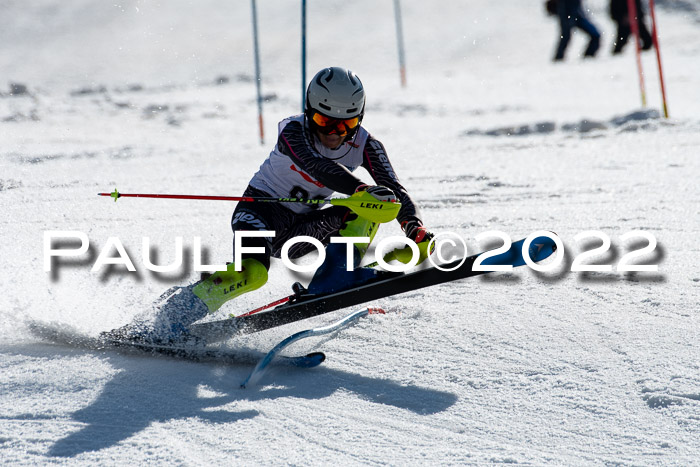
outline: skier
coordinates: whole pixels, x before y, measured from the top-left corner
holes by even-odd
[[[360,194],[381,201],[401,201],[397,218],[405,234],[418,245],[424,259],[432,235],[423,225],[418,208],[398,179],[381,142],[368,133],[361,125],[365,109],[365,91],[359,78],[351,71],[336,66],[320,70],[308,85],[304,113],[284,119],[279,123],[277,144],[252,178],[243,196],[250,197],[284,197],[314,199],[328,199],[335,192],[351,195]],[[326,260],[315,273],[308,288],[309,293],[327,293],[371,280],[379,273],[372,268],[356,268],[370,243],[354,243],[354,271],[346,271],[346,244],[329,242],[332,236],[374,237],[378,224],[358,216],[345,207],[337,206],[321,209],[316,205],[293,203],[242,203],[238,204],[233,213],[231,224],[234,233],[244,231],[275,231],[275,237],[241,237],[241,245],[246,248],[257,247],[260,253],[243,253],[241,264],[229,263],[226,270],[217,272],[186,287],[174,287],[162,296],[164,301],[156,304],[157,318],[149,327],[141,320],[108,333],[108,337],[145,339],[152,341],[166,341],[186,335],[186,326],[216,311],[227,301],[263,286],[267,281],[271,257],[279,258],[282,247],[287,240],[301,235],[313,237],[326,246]],[[300,257],[316,249],[311,243],[301,242],[291,247],[288,254],[291,259]],[[361,165],[368,171],[376,185],[367,185],[351,173]]]
[[[574,27],[578,27],[588,34],[590,38],[588,45],[584,53],[584,57],[594,57],[600,45],[600,33],[595,26],[587,17],[582,6],[582,0],[558,0],[556,3],[556,10],[559,18],[560,26],[560,38],[554,61],[560,61],[564,59],[565,52],[571,37],[571,31]]]

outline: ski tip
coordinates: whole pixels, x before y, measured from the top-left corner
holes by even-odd
[[[322,352],[314,352],[306,355],[303,361],[298,361],[296,365],[309,368],[312,367],[317,366],[324,362],[327,356]]]
[[[313,352],[306,355],[294,357],[283,356],[281,358],[286,364],[301,368],[313,368],[325,361],[326,355],[322,352]],[[244,389],[255,384],[266,370],[268,365],[272,360],[263,359],[240,386],[241,389]]]

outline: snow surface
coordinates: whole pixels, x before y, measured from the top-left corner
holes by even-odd
[[[698,268],[700,136],[700,1],[659,1],[657,12],[671,119],[663,119],[654,52],[643,54],[648,107],[642,109],[633,49],[613,58],[609,53],[614,29],[603,0],[587,0],[593,18],[605,35],[599,58],[583,61],[584,35],[574,36],[565,63],[550,62],[559,30],[538,1],[402,2],[409,86],[400,88],[392,2],[371,0],[309,2],[308,75],[327,65],[344,65],[360,75],[369,93],[365,126],[384,142],[399,176],[422,208],[426,224],[436,232],[456,232],[466,238],[471,252],[481,249],[473,237],[488,230],[502,230],[516,240],[542,228],[556,231],[566,244],[566,261],[554,272],[537,274],[526,268],[426,289],[376,302],[390,313],[368,318],[332,339],[308,339],[292,346],[290,355],[323,350],[329,360],[313,370],[274,366],[256,388],[238,389],[253,364],[219,365],[87,350],[44,343],[29,332],[27,322],[59,323],[91,336],[128,322],[170,286],[189,283],[197,277],[191,266],[193,237],[202,237],[206,261],[218,264],[230,259],[232,204],[200,201],[112,200],[95,196],[102,191],[239,195],[274,143],[277,121],[300,110],[300,2],[258,1],[266,144],[259,145],[249,2],[185,1],[8,0],[0,17],[0,93],[0,269],[0,462],[4,465],[65,464],[75,465],[350,464],[425,465],[503,463],[578,465],[700,465],[700,272]],[[623,243],[619,236],[639,228],[655,235],[659,246],[641,262],[660,265],[658,273],[577,273],[568,270],[578,252],[598,246],[596,240],[573,241],[578,233],[597,229],[611,237],[613,248],[595,262],[615,265],[626,252],[646,242]],[[46,230],[81,230],[91,239],[88,255],[59,261],[51,274],[43,271],[43,235]],[[256,359],[292,332],[333,322],[351,309],[225,343]],[[244,311],[286,294],[296,277],[276,262],[267,287],[232,302],[222,313]],[[184,237],[187,268],[170,275],[147,272],[141,259],[142,237],[149,237],[162,265],[173,260],[175,236]],[[120,238],[139,272],[116,267],[93,273],[89,270],[110,237]],[[378,238],[401,234],[396,223],[381,228]]]

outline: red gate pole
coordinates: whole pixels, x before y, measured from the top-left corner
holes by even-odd
[[[652,21],[652,36],[653,44],[655,49],[658,66],[661,90],[663,109],[665,118],[669,118],[667,102],[666,98],[665,85],[663,75],[659,44],[657,30],[657,26],[655,12],[654,0],[649,0],[649,5]]]
[[[628,8],[628,17],[633,38],[634,38],[637,67],[639,76],[640,90],[641,94],[642,106],[646,108],[646,98],[644,76],[641,59],[641,49],[636,7],[635,0],[627,0]]]

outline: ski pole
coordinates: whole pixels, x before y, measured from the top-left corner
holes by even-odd
[[[358,192],[347,198],[316,199],[264,197],[189,195],[132,193],[120,193],[116,189],[110,193],[98,193],[98,196],[108,196],[116,200],[123,197],[144,198],[174,199],[209,200],[247,202],[256,202],[299,203],[315,205],[330,204],[336,206],[347,207],[360,216],[373,222],[384,223],[395,219],[401,207],[401,202],[380,201],[365,191]]]

